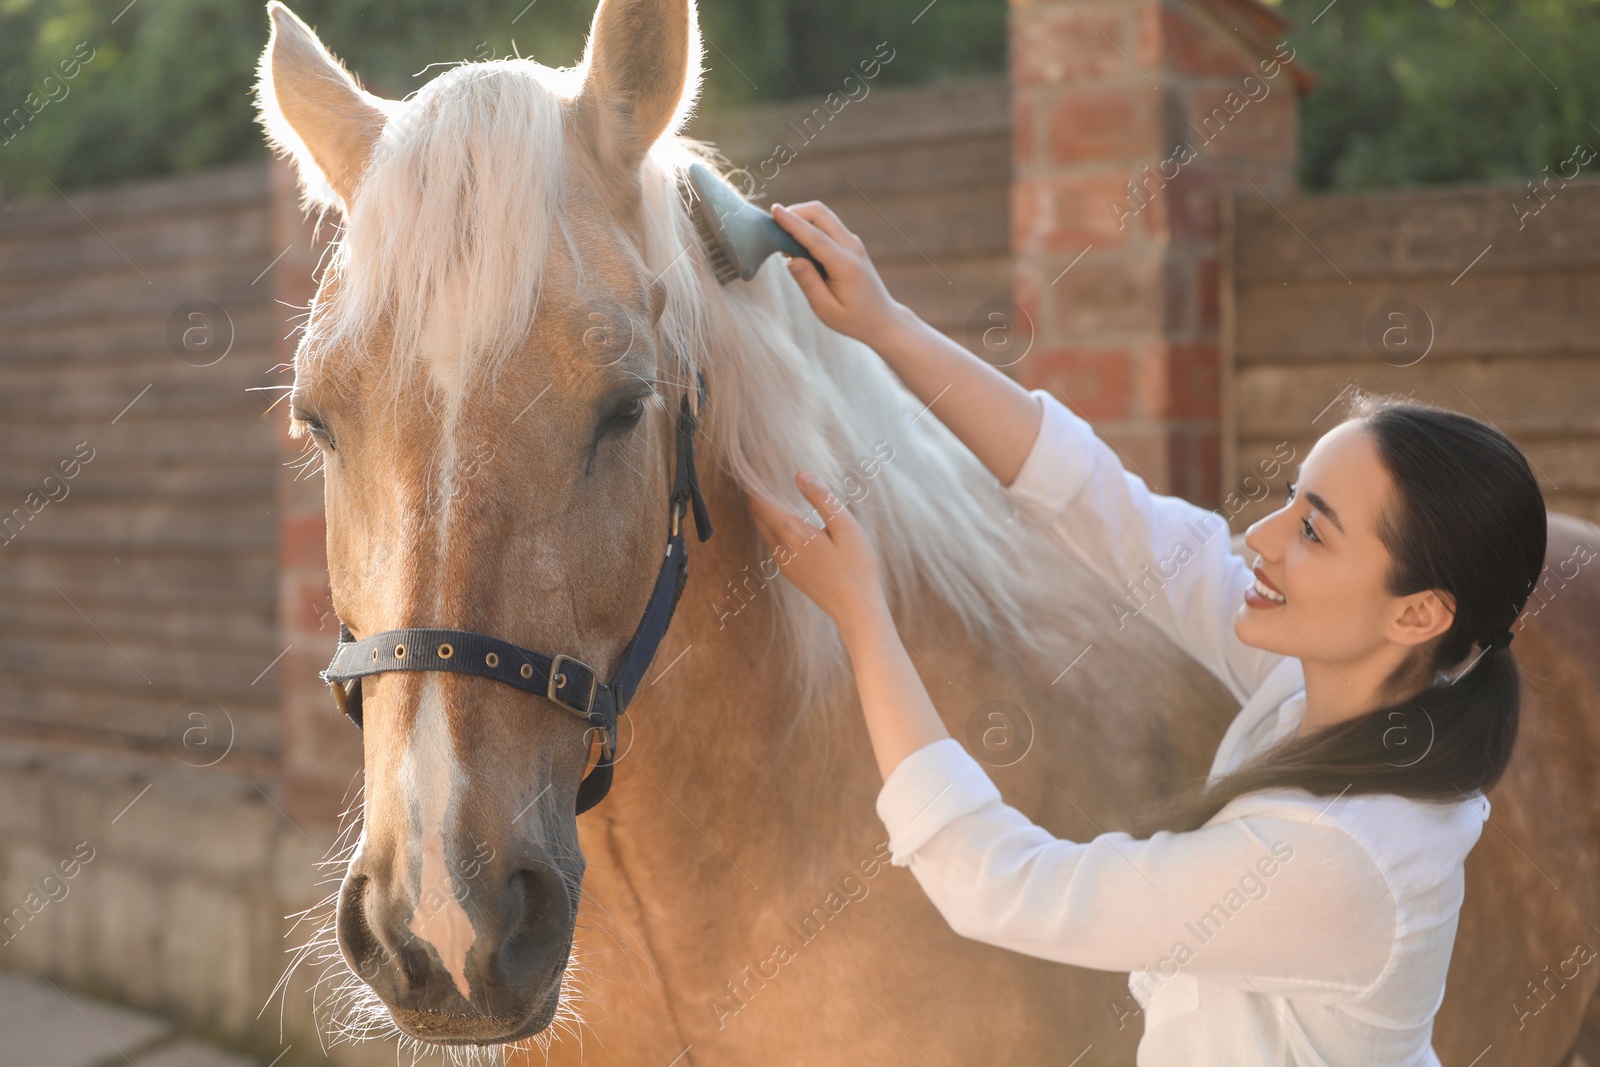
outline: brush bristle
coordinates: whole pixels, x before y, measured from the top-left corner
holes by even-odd
[[[695,199],[692,205],[692,217],[708,261],[719,284],[726,285],[739,276],[737,267],[719,239],[706,214],[703,200]]]

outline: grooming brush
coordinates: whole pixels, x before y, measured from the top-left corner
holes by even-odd
[[[725,285],[736,278],[750,280],[769,256],[777,252],[810,260],[825,280],[828,276],[821,263],[763,209],[750,203],[705,165],[696,161],[688,169],[688,179],[695,195],[692,206],[693,217],[709,262],[719,283]]]

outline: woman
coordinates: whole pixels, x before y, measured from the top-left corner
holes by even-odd
[[[1524,457],[1501,433],[1474,419],[1424,405],[1363,396],[1302,462],[1285,505],[1248,528],[1253,568],[1232,554],[1227,536],[1195,537],[1218,517],[1181,499],[1151,494],[1084,421],[1042,390],[1026,391],[891,299],[860,241],[820,202],[773,209],[774,217],[827,267],[827,281],[802,257],[787,264],[822,322],[873,347],[994,474],[1024,520],[1040,524],[1113,586],[1151,566],[1163,580],[1142,611],[1222,681],[1243,705],[1220,745],[1209,779],[1157,808],[1147,836],[1112,831],[1082,843],[1055,838],[1006,803],[982,768],[944,728],[894,628],[873,549],[851,514],[806,471],[796,475],[801,492],[825,516],[822,530],[755,493],[749,500],[756,523],[790,579],[836,621],[849,653],[883,783],[875,808],[889,831],[892,863],[908,867],[956,933],[1030,955],[1090,968],[1124,971],[1145,1020],[1138,1065],[1438,1065],[1431,1041],[1463,897],[1463,865],[1490,811],[1485,794],[1507,767],[1516,735],[1519,685],[1510,632],[1542,569],[1546,540],[1545,503]]]

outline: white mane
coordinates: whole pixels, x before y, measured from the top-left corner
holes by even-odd
[[[708,266],[679,188],[679,175],[694,161],[718,162],[711,147],[670,131],[652,148],[643,165],[644,264],[669,290],[657,337],[661,353],[682,353],[683,367],[662,366],[661,378],[685,383],[703,369],[710,390],[698,459],[803,511],[809,510],[792,485],[795,470],[808,467],[843,496],[848,475],[869,490],[854,510],[877,546],[900,622],[926,595],[948,604],[982,646],[1014,641],[1060,657],[1061,615],[1088,606],[1061,601],[1078,583],[1060,573],[1061,554],[1043,534],[1012,521],[997,482],[970,452],[909,392],[871,350],[822,326],[782,267],[769,264],[751,281],[718,286]],[[307,324],[314,352],[336,344],[359,353],[373,330],[387,329],[394,340],[388,374],[412,374],[407,354],[446,338],[469,373],[494,375],[524,339],[536,313],[547,239],[558,233],[582,262],[562,217],[563,152],[562,103],[579,89],[578,68],[551,69],[529,60],[501,60],[453,67],[393,109],[329,269],[338,286]],[[836,681],[845,661],[832,623],[781,577],[759,596],[774,595],[789,640],[800,707],[809,708]],[[703,588],[686,597],[679,612],[737,608],[726,590]],[[871,479],[857,467],[884,439],[895,453]]]

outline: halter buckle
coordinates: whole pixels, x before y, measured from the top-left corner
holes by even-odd
[[[557,653],[551,661],[546,694],[549,699],[588,716],[592,711],[598,687],[598,674],[592,667],[572,657]],[[579,708],[557,694],[558,685],[564,685],[568,679],[561,669],[563,662],[573,664],[588,672],[590,676],[590,684],[586,700],[583,706]]]

